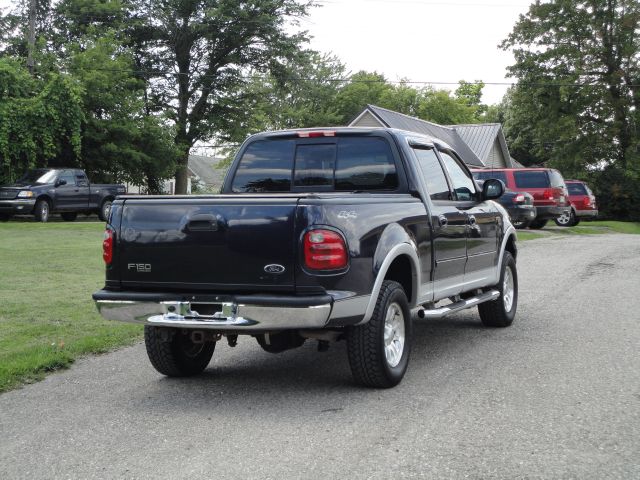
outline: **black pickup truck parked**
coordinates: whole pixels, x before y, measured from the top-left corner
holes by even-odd
[[[317,340],[320,351],[336,340],[346,340],[350,367],[357,382],[371,387],[391,387],[400,382],[408,366],[412,335],[412,316],[435,318],[478,305],[481,322],[490,327],[510,326],[517,309],[516,234],[505,210],[493,200],[504,192],[502,181],[488,179],[480,190],[466,166],[449,146],[437,139],[392,129],[339,128],[327,130],[298,130],[264,133],[250,137],[240,149],[226,177],[221,196],[123,196],[113,203],[103,245],[107,285],[93,295],[100,313],[107,319],[145,324],[146,351],[153,366],[168,377],[197,374],[207,367],[217,342],[224,338],[234,347],[240,334],[252,335],[264,350],[275,353],[302,345],[308,339]]]
[[[28,172],[14,184],[0,186],[0,219],[6,220],[15,215],[34,215],[36,221],[47,222],[51,213],[60,213],[64,221],[74,221],[79,213],[97,213],[101,220],[105,221],[108,217],[111,205],[116,196],[125,193],[125,185],[91,184],[83,170],[68,168],[61,169],[35,169]]]

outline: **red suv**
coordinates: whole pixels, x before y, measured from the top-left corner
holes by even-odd
[[[533,196],[536,209],[536,217],[528,226],[533,229],[539,229],[544,227],[549,219],[556,219],[564,215],[570,215],[571,209],[567,187],[560,172],[554,169],[546,168],[524,168],[516,169],[471,170],[476,179],[483,180],[490,178],[495,178],[503,181],[508,189],[519,192],[528,192]]]
[[[571,203],[571,210],[568,215],[563,215],[555,219],[556,224],[560,226],[570,226],[577,225],[581,218],[592,218],[598,215],[598,211],[596,203],[596,199],[589,187],[584,182],[577,180],[565,180],[567,186],[569,195],[569,199]]]

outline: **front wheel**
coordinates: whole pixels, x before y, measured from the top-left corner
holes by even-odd
[[[50,207],[48,201],[44,200],[37,200],[34,210],[34,216],[36,221],[44,223],[48,221],[50,212]]]
[[[363,325],[349,327],[347,331],[347,346],[349,362],[353,376],[358,383],[366,386],[380,388],[389,388],[398,384],[402,379],[407,369],[411,347],[412,327],[410,312],[406,295],[401,285],[394,281],[384,281],[381,288],[373,314],[369,322]]]
[[[515,260],[509,251],[505,251],[502,261],[500,280],[497,286],[500,293],[499,297],[495,300],[483,303],[478,305],[478,309],[482,323],[486,326],[493,327],[506,327],[511,325],[515,317],[517,308],[518,290],[518,280]]]
[[[144,331],[145,345],[150,362],[157,371],[164,375],[172,377],[180,377],[191,376],[202,372],[209,364],[215,348],[215,342],[205,342],[197,343],[192,341],[190,332],[172,328],[145,326]]]
[[[98,213],[99,219],[104,222],[107,222],[108,220],[111,208],[112,202],[111,200],[105,200],[102,204],[100,209]]]

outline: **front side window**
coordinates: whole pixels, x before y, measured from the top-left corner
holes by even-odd
[[[433,149],[422,149],[414,148],[415,154],[418,160],[418,164],[424,176],[428,192],[432,200],[451,200],[451,193],[442,167]]]
[[[440,154],[451,179],[457,200],[462,201],[472,201],[476,199],[476,192],[473,180],[454,158],[447,153],[441,151]]]
[[[58,177],[58,180],[64,180],[66,181],[66,185],[71,185],[75,186],[76,185],[75,178],[73,171],[67,170],[63,170]]]

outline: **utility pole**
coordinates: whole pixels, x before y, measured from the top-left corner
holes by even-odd
[[[29,23],[28,28],[28,48],[27,67],[31,75],[35,74],[34,73],[34,68],[35,64],[34,60],[35,38],[36,8],[36,4],[37,0],[30,0],[29,5],[29,15],[28,19]]]

